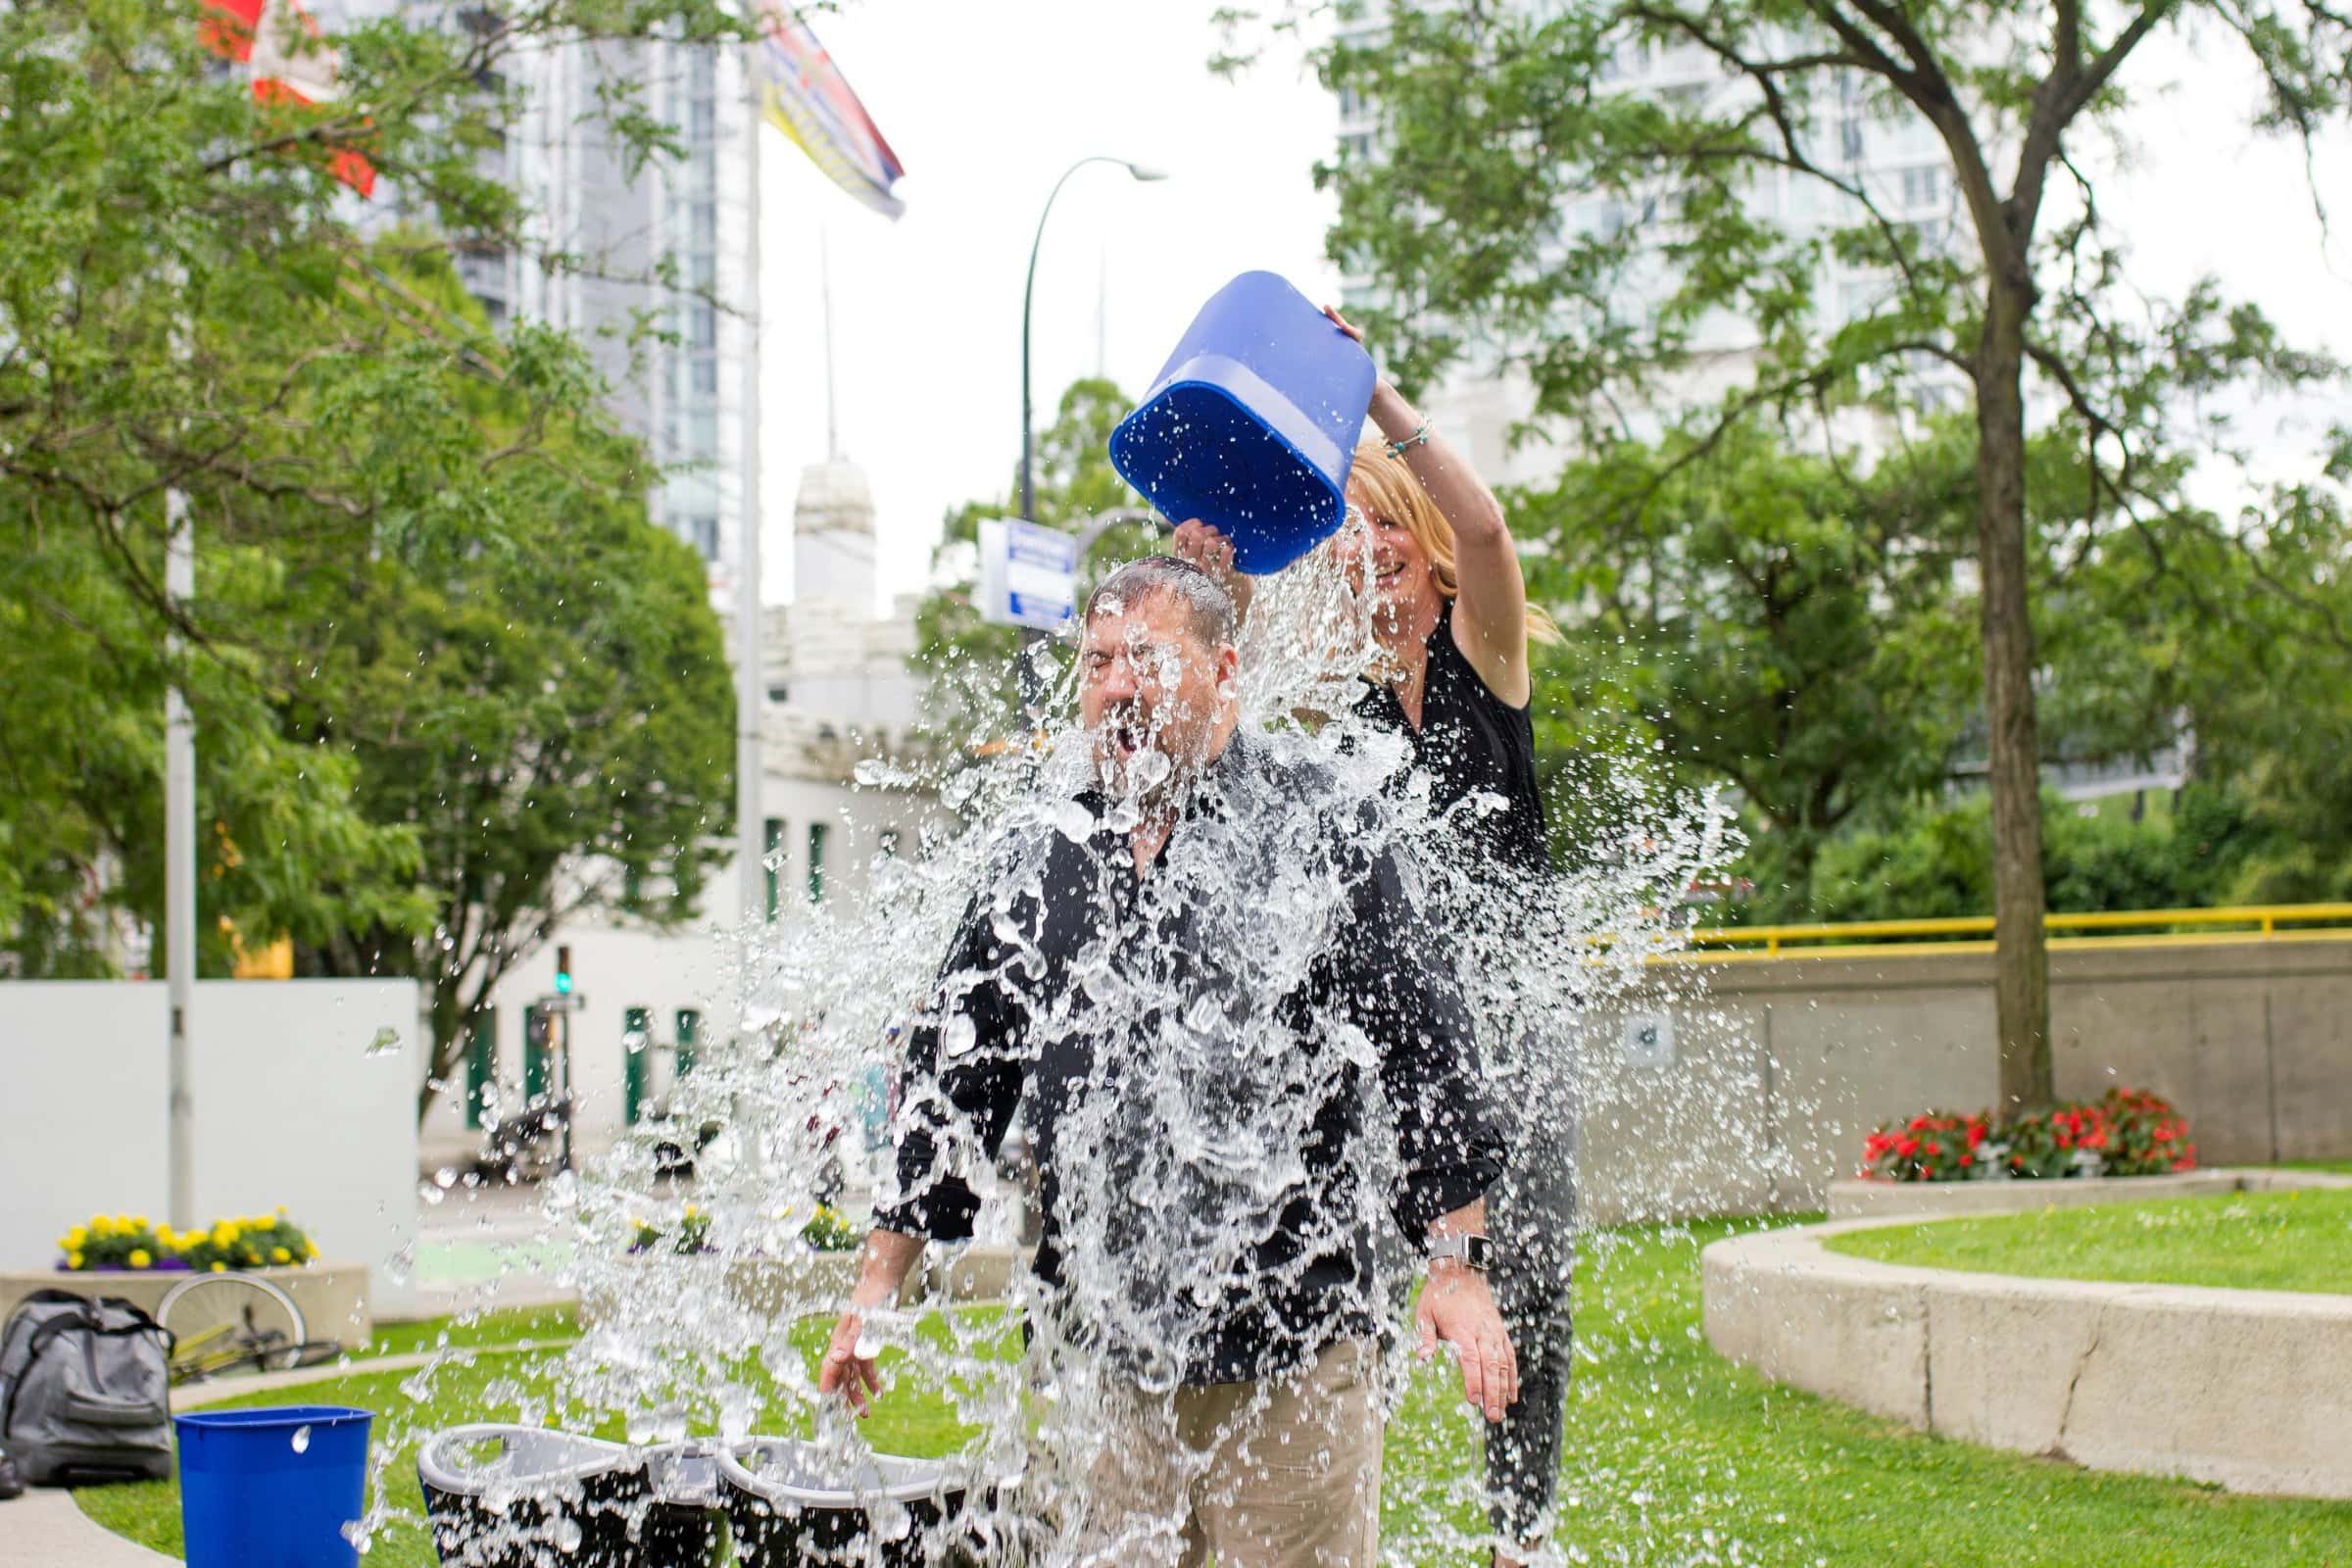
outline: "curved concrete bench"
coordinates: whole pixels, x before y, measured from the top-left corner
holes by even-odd
[[[2240,1492],[2352,1497],[2352,1296],[2031,1279],[1883,1264],[1828,1251],[1823,1237],[1889,1224],[1884,1217],[1765,1232],[1715,1242],[1702,1254],[1704,1329],[1715,1350],[1775,1380],[1941,1436],[2108,1469],[2185,1477]]]

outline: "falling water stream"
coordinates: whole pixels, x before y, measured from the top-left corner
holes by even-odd
[[[836,1136],[876,1067],[897,1076],[906,1043],[931,1030],[944,1066],[975,1051],[969,999],[1029,984],[1040,961],[1035,914],[1054,853],[1131,824],[1152,783],[1150,755],[1084,805],[1101,776],[1076,713],[1074,668],[1059,672],[1037,746],[977,754],[986,735],[942,725],[928,758],[861,763],[860,787],[935,790],[954,823],[873,866],[869,891],[736,936],[712,1016],[733,1019],[677,1083],[662,1129],[632,1129],[602,1160],[545,1186],[537,1256],[567,1243],[584,1324],[576,1346],[490,1376],[484,1398],[520,1409],[520,1422],[585,1432],[616,1424],[632,1443],[769,1434],[806,1438],[845,1476],[914,1407],[950,1414],[963,1436],[954,1454],[997,1561],[1079,1563],[1126,1400],[1182,1378],[1235,1299],[1264,1286],[1257,1249],[1298,1219],[1287,1205],[1333,1102],[1354,1102],[1366,1133],[1346,1146],[1354,1206],[1319,1218],[1296,1255],[1365,1246],[1378,1261],[1360,1309],[1388,1325],[1400,1320],[1420,1248],[1400,1238],[1387,1199],[1398,1176],[1390,1123],[1415,1086],[1383,1081],[1383,1042],[1348,1008],[1303,1017],[1293,1000],[1332,958],[1379,867],[1425,912],[1415,956],[1461,992],[1486,1090],[1519,1157],[1566,1159],[1563,1127],[1653,1114],[1715,1134],[1648,1166],[1671,1188],[1673,1159],[1769,1158],[1743,1141],[1757,1086],[1742,1075],[1684,1080],[1666,1112],[1581,1022],[1594,1009],[1644,997],[1665,1005],[1690,968],[1657,962],[1690,922],[1682,892],[1731,854],[1723,812],[1710,801],[1671,798],[1621,767],[1605,779],[1622,818],[1578,856],[1580,870],[1532,881],[1471,875],[1453,852],[1465,835],[1401,769],[1405,744],[1351,711],[1380,652],[1346,564],[1353,530],[1259,588],[1242,634],[1238,734],[1263,765],[1228,786],[1241,800],[1183,823],[1152,877],[1108,900],[1103,931],[1070,965],[1075,1004],[1031,1020],[1029,1055],[1079,1045],[1091,1066],[1055,1130],[1064,1280],[1052,1301],[1016,1267],[1002,1300],[871,1313],[860,1349],[885,1351],[887,1383],[868,1430],[816,1395],[813,1357],[845,1300],[841,1255],[814,1252],[804,1234],[838,1184]],[[1392,1420],[1419,1423],[1409,1446],[1392,1432],[1385,1485],[1383,1559],[1399,1564],[1487,1560],[1477,1417],[1393,1337],[1381,1396]],[[949,1118],[940,1152],[982,1197],[981,1240],[1011,1243],[1025,1185]],[[1591,1555],[1563,1526],[1556,1561],[1747,1562],[1759,1559],[1687,1520],[1659,1523],[1654,1552]],[[1634,1509],[1662,1455],[1628,1454],[1564,1489],[1564,1515],[1596,1484]],[[654,1145],[711,1129],[688,1188],[660,1177]],[[968,917],[993,936],[984,972],[940,972]],[[451,1350],[409,1382],[414,1398],[491,1362]],[[871,1551],[919,1528],[904,1509],[879,1503]],[[516,1528],[564,1561],[557,1527],[518,1507]],[[1181,926],[1197,934],[1182,962],[1147,934]],[[928,1089],[908,1083],[898,1107],[900,1135]],[[700,1250],[674,1245],[691,1203]],[[885,1151],[878,1200],[898,1197]],[[377,1454],[404,1446],[397,1414]],[[952,1249],[928,1250],[935,1284]],[[391,1507],[379,1484],[369,1532]]]

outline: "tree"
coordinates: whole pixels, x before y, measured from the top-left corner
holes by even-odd
[[[428,1073],[417,1105],[420,1119],[463,1058],[468,1022],[487,1008],[498,985],[566,921],[614,914],[664,927],[692,919],[732,819],[734,701],[729,666],[700,560],[687,545],[651,523],[627,480],[636,446],[591,427],[558,463],[506,470],[501,480],[531,493],[498,498],[509,524],[502,544],[430,574],[380,562],[333,590],[345,606],[316,649],[318,674],[300,686],[290,715],[305,737],[336,744],[359,764],[356,803],[367,819],[408,826],[433,906],[424,941],[395,922],[355,922],[298,947],[305,973],[413,975],[425,986],[432,1024]]]
[[[2179,434],[2141,378],[2154,364],[2170,367],[2169,391],[2195,393],[2256,376],[2290,385],[2336,372],[2325,359],[2292,351],[2256,312],[2228,305],[2210,283],[2137,320],[2127,308],[2122,256],[2076,150],[2125,108],[2126,66],[2157,29],[2201,24],[2246,49],[2266,83],[2255,123],[2305,139],[2352,101],[2352,23],[2326,7],[2159,0],[2108,14],[2063,0],[2044,10],[1863,0],[1609,0],[1579,8],[1395,3],[1376,30],[1344,29],[1321,55],[1325,84],[1361,95],[1379,116],[1377,158],[1346,157],[1317,172],[1341,200],[1332,256],[1378,286],[1372,323],[1407,383],[1476,350],[1525,367],[1543,424],[1589,441],[1637,434],[1727,316],[1754,330],[1753,376],[1725,399],[1712,427],[1729,430],[1752,410],[1813,415],[1824,450],[1837,448],[1839,413],[1862,406],[1896,425],[1922,394],[1964,399],[1974,422],[1974,525],[1995,866],[2000,1095],[2010,1102],[2047,1099],[2051,1085],[2042,880],[2027,470],[2028,392],[2061,409],[2054,421],[2084,453],[2080,535],[2132,527],[2138,511],[2178,511],[2177,466],[2154,461]],[[1839,143],[1874,122],[1921,126],[1951,198],[1949,216],[1921,220],[1854,174]],[[1721,85],[1637,97],[1611,85],[1619,63],[1633,50],[1684,50]],[[1826,230],[1792,233],[1768,198],[1777,181],[1817,193],[1837,214]],[[1825,261],[1876,278],[1875,298],[1826,310],[1816,296]],[[1590,224],[1564,225],[1565,207],[1587,195],[1609,203]]]
[[[506,962],[544,925],[511,912],[554,886],[504,864],[486,881],[455,833],[454,803],[515,814],[471,830],[542,851],[532,812],[564,823],[592,880],[608,865],[664,872],[669,886],[624,896],[654,910],[696,886],[712,779],[703,734],[729,717],[706,670],[715,637],[697,572],[642,516],[651,466],[596,414],[603,391],[576,341],[531,323],[493,336],[450,282],[451,255],[505,250],[551,270],[606,270],[607,262],[536,238],[523,201],[484,170],[522,107],[503,72],[516,53],[559,45],[740,41],[751,22],[709,0],[557,0],[466,12],[447,28],[381,17],[337,37],[344,97],[318,107],[262,102],[200,42],[208,12],[197,0],[35,0],[0,12],[0,564],[23,595],[0,606],[0,652],[41,676],[9,696],[51,704],[0,747],[0,764],[28,789],[0,808],[11,868],[0,875],[0,926],[20,964],[85,973],[107,960],[82,901],[157,915],[162,814],[151,807],[165,685],[187,690],[199,724],[199,812],[212,831],[198,922],[208,940],[223,913],[247,936],[292,934],[312,963],[434,975],[434,912],[478,894],[470,922],[504,918]],[[588,112],[624,158],[645,162],[677,145],[624,75]],[[328,156],[356,149],[372,161],[404,227],[363,235]],[[479,781],[445,773],[430,794],[401,794],[448,751],[458,709],[479,723]],[[164,591],[165,538],[181,516],[195,523],[197,595],[184,604]],[[655,711],[579,736],[632,702]],[[398,699],[428,684],[445,707],[421,709]],[[664,261],[637,279],[658,289],[677,281]],[[469,679],[543,682],[491,693]]]
[[[935,590],[918,607],[918,660],[930,678],[929,700],[935,715],[961,731],[1002,737],[1019,726],[1020,707],[1015,670],[1024,646],[1020,629],[983,622],[967,583]],[[1113,381],[1084,376],[1063,391],[1053,423],[1038,434],[1034,458],[1036,521],[1073,531],[1109,513],[1148,506],[1108,463],[1108,437],[1132,407]],[[971,501],[948,512],[935,564],[974,549],[981,519],[1019,515],[1017,463],[1003,498]],[[1081,594],[1095,562],[1115,562],[1150,552],[1153,537],[1149,529],[1121,522],[1105,532],[1081,564]]]
[[[1648,755],[1688,784],[1731,783],[1751,812],[1750,859],[1802,896],[1815,854],[1854,816],[1939,790],[1971,709],[1958,674],[1975,651],[1954,567],[1964,554],[1965,517],[1948,485],[1957,442],[1933,441],[1860,479],[1824,458],[1786,451],[1776,432],[1754,421],[1723,433],[1704,457],[1690,458],[1686,440],[1624,443],[1568,466],[1550,488],[1510,498],[1515,530],[1527,545],[1530,589],[1541,601],[1580,606],[1572,636],[1546,657],[1538,747],[1550,771],[1611,743],[1611,732],[1631,731]]]

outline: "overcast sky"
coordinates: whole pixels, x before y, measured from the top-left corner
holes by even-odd
[[[1318,300],[1336,289],[1321,256],[1331,206],[1313,192],[1309,170],[1333,139],[1336,112],[1293,51],[1229,83],[1205,70],[1216,43],[1207,0],[855,0],[840,14],[813,18],[818,34],[906,166],[904,218],[892,223],[838,191],[778,134],[763,143],[763,409],[769,599],[789,596],[786,521],[803,467],[826,455],[818,246],[829,251],[840,445],[873,483],[884,588],[920,586],[943,512],[967,499],[1005,492],[1019,450],[1020,297],[1031,238],[1052,184],[1075,159],[1101,153],[1163,168],[1171,178],[1144,185],[1108,164],[1081,170],[1055,203],[1037,276],[1033,378],[1041,428],[1066,384],[1097,369],[1100,319],[1103,368],[1133,397],[1147,385],[1202,301],[1238,271],[1260,267],[1283,273]]]
[[[1258,267],[1284,273],[1318,300],[1337,291],[1321,243],[1332,206],[1312,189],[1310,170],[1335,135],[1336,113],[1294,50],[1276,50],[1236,83],[1210,76],[1212,0],[850,0],[843,13],[815,18],[817,32],[906,165],[906,216],[894,224],[836,190],[778,134],[763,142],[764,478],[769,599],[790,597],[789,515],[802,467],[824,458],[826,424],[818,282],[820,237],[830,256],[840,444],[873,483],[884,589],[919,587],[943,511],[966,499],[1004,491],[1018,452],[1021,276],[1040,208],[1058,173],[1077,158],[1102,152],[1165,168],[1170,180],[1139,185],[1113,166],[1081,171],[1056,204],[1038,270],[1034,378],[1041,426],[1065,384],[1097,368],[1099,305],[1107,302],[1102,363],[1130,396],[1141,393],[1202,300],[1237,271]],[[2144,288],[2173,294],[2206,270],[2273,312],[2296,336],[2352,353],[2352,141],[2336,137],[2321,164],[2321,185],[2339,194],[2335,244],[2324,250],[2297,151],[2245,129],[2256,90],[2227,38],[2151,44],[2124,77],[2135,97],[2131,161],[2100,198],[2128,231]],[[2283,463],[2308,450],[2328,418],[2352,418],[2352,399],[2287,411],[2271,442]]]

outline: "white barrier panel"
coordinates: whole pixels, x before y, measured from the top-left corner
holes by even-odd
[[[409,980],[201,981],[191,1015],[197,1220],[283,1207],[315,1237],[323,1256],[367,1264],[376,1316],[400,1312],[414,1299],[408,1280],[389,1277],[385,1260],[414,1238],[418,1211],[415,1098],[418,1081],[417,988]],[[0,984],[0,1269],[40,1268],[55,1262],[57,1236],[96,1211],[168,1218],[167,987],[161,982],[24,982]]]

